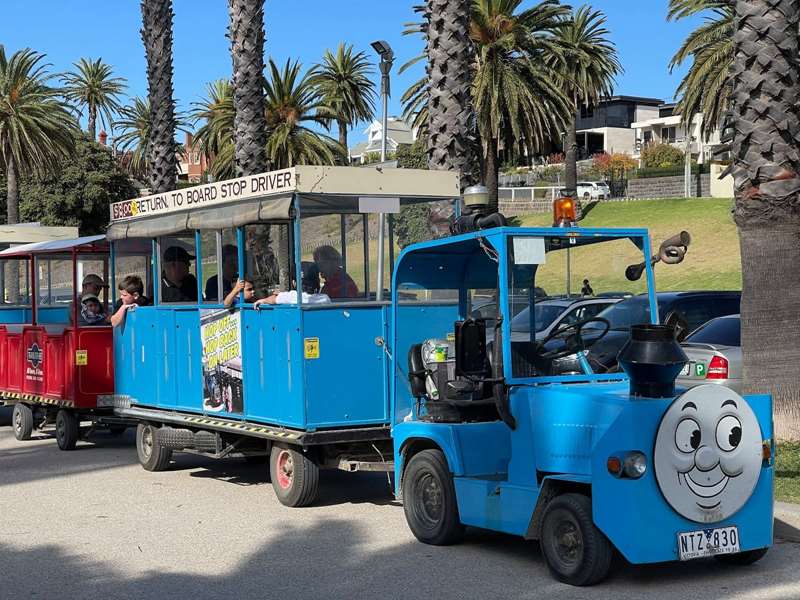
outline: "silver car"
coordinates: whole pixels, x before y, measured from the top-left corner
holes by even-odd
[[[689,359],[676,381],[677,385],[687,388],[707,383],[717,384],[727,386],[738,393],[742,392],[742,360],[740,326],[740,316],[736,314],[712,319],[697,329],[684,340],[681,345]]]
[[[534,308],[534,318],[535,340],[543,339],[556,330],[593,317],[606,308],[620,301],[622,297],[604,297],[555,298],[536,301]],[[530,339],[530,309],[526,307],[511,320],[511,335],[512,341],[526,341]]]

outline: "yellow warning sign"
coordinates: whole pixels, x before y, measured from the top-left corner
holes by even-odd
[[[78,366],[84,366],[88,364],[88,354],[87,350],[76,350],[75,355],[75,364]]]
[[[304,353],[305,359],[318,359],[320,355],[319,338],[314,337],[312,338],[304,338]]]

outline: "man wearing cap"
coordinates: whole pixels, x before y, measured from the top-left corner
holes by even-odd
[[[91,274],[87,274],[83,279],[81,292],[79,296],[79,301],[84,295],[88,294],[93,295],[99,298],[102,291],[109,287],[99,275],[93,273]]]
[[[191,261],[196,259],[183,248],[179,246],[170,246],[164,251],[162,263],[162,271],[161,302],[197,302],[197,280],[189,271]]]

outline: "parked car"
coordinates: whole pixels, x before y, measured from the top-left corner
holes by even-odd
[[[690,334],[681,345],[690,360],[676,380],[677,385],[689,388],[706,383],[712,383],[726,386],[741,394],[742,390],[742,370],[741,327],[740,316],[736,314],[712,319]]]
[[[497,300],[492,296],[487,296],[473,299],[472,308],[470,316],[475,319],[485,319],[487,329],[493,328],[497,313]],[[529,297],[526,295],[515,294],[510,297],[512,309],[512,315],[516,315],[529,306]],[[534,296],[538,302],[541,298],[546,298],[547,294],[543,288],[537,286],[534,290]]]
[[[534,326],[536,339],[543,339],[558,329],[595,316],[610,306],[622,300],[622,294],[618,297],[577,297],[548,299],[537,301],[534,307]],[[526,307],[511,320],[511,341],[524,341],[530,338],[530,308]]]
[[[605,182],[599,181],[597,182],[583,181],[577,183],[577,198],[587,201],[592,200],[602,200],[610,198],[611,194],[611,191],[609,187]]]
[[[697,292],[661,292],[656,294],[657,298],[660,323],[674,327],[677,341],[683,341],[687,334],[713,318],[739,313],[740,291],[699,291]],[[617,355],[628,339],[630,326],[650,322],[650,307],[646,295],[637,295],[623,300],[599,313],[597,317],[605,319],[609,322],[609,331],[590,348],[586,354],[588,360],[594,371],[599,373],[617,371]],[[553,373],[581,372],[576,354],[553,362]],[[583,330],[584,338],[591,340],[593,330],[599,335],[606,326],[598,322],[587,325]],[[564,343],[558,339],[547,345],[548,349],[555,348]]]

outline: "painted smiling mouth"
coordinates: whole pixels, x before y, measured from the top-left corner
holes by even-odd
[[[715,484],[705,485],[695,482],[687,472],[683,476],[689,489],[697,496],[703,498],[712,498],[722,493],[731,478],[726,475],[723,475],[722,479]]]

